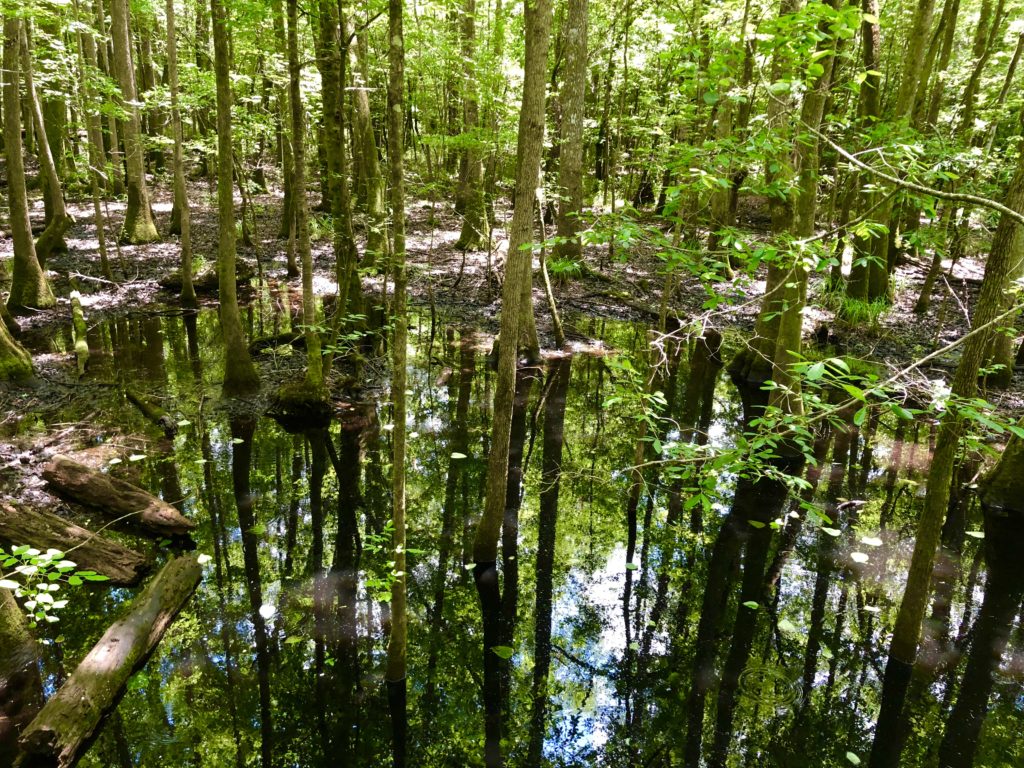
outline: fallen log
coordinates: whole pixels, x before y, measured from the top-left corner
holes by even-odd
[[[195,523],[181,514],[176,508],[128,482],[115,478],[74,461],[68,457],[57,454],[42,468],[42,476],[55,491],[63,497],[96,509],[102,513],[117,518],[125,518],[150,532],[165,536],[185,535],[195,527]]]
[[[27,510],[0,503],[0,540],[12,546],[27,544],[42,550],[53,548],[68,553],[68,557],[82,570],[92,570],[101,575],[108,577],[110,584],[120,586],[136,585],[150,566],[150,562],[142,555],[113,540],[83,528],[57,515],[39,510]]]
[[[42,706],[43,698],[42,684],[38,667],[38,650],[34,639],[31,634],[24,614],[9,590],[0,588],[0,765],[7,766],[12,765],[18,750],[17,741],[21,730],[30,723]]]
[[[115,708],[132,674],[144,664],[199,583],[202,572],[197,556],[189,554],[175,558],[168,562],[132,603],[126,616],[112,624],[63,685],[46,703],[36,717],[23,732],[19,740],[23,755],[18,765],[24,768],[43,766],[70,768],[78,761],[104,717]]]
[[[150,398],[141,394],[126,386],[124,392],[127,399],[138,408],[145,417],[156,425],[162,428],[168,438],[173,438],[177,431],[177,424],[167,412]]]

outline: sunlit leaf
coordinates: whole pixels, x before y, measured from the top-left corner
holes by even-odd
[[[491,651],[500,658],[507,660],[511,658],[514,653],[514,649],[508,646],[492,646]]]
[[[866,553],[860,552],[850,552],[850,558],[856,563],[862,564],[868,562],[869,557]]]
[[[746,601],[742,603],[743,606],[753,610],[759,609],[759,603],[755,601]]]

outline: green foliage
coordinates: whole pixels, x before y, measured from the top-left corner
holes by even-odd
[[[64,552],[53,548],[43,552],[28,545],[19,545],[7,551],[0,547],[0,588],[11,589],[17,597],[21,599],[31,627],[35,627],[39,622],[56,623],[59,619],[57,612],[69,605],[69,598],[54,599],[63,586],[81,586],[84,582],[107,581],[107,577],[90,570],[78,570],[76,562],[66,559]]]

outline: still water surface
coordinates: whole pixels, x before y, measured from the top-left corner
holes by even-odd
[[[653,356],[645,327],[580,318],[577,352],[520,377],[510,486],[502,553],[505,752],[510,765],[526,765],[538,749],[552,766],[793,766],[843,766],[867,761],[890,633],[908,561],[929,455],[930,426],[882,417],[817,435],[817,465],[788,468],[808,480],[805,490],[790,494],[778,482],[704,473],[702,504],[693,479],[680,478],[655,461],[676,441],[731,446],[743,424],[739,396],[715,360],[697,359],[686,345],[665,351],[670,364],[648,389],[664,392],[664,422],[644,429],[637,400]],[[83,421],[82,446],[97,455],[133,455],[141,483],[197,520],[196,547],[211,558],[200,588],[128,691],[83,761],[83,766],[389,766],[390,724],[382,675],[388,620],[391,413],[385,389],[371,387],[342,404],[330,429],[291,435],[270,418],[228,414],[216,398],[221,371],[215,314],[203,311],[196,321],[172,314],[131,316],[95,327],[90,374],[65,407],[20,422],[21,433]],[[485,355],[490,343],[467,328],[429,327],[426,315],[411,332],[409,383],[409,765],[430,767],[483,765],[481,617],[472,571],[472,535],[483,501],[493,379]],[[1024,766],[1024,653],[1019,602],[997,613],[983,554],[982,513],[969,492],[954,501],[906,721],[908,766],[956,765]],[[51,691],[131,597],[130,590],[97,590],[66,608],[59,628],[48,628],[44,664]],[[182,426],[168,441],[102,382],[122,380],[162,400]],[[981,728],[975,745],[942,747],[963,721]],[[265,351],[263,365],[299,368],[302,352]],[[1010,639],[1004,648],[972,642],[989,626]],[[983,674],[963,680],[971,659]]]

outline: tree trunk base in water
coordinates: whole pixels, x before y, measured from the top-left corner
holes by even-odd
[[[64,684],[48,701],[20,738],[19,742],[24,752],[19,768],[53,767],[68,768],[73,765],[90,742],[100,723],[116,706],[131,675],[144,664],[176,616],[199,584],[203,570],[194,554],[171,559],[133,602],[129,613],[109,628]]]
[[[0,539],[12,546],[30,545],[40,549],[74,550],[71,556],[80,569],[92,570],[107,577],[112,585],[127,586],[136,585],[151,565],[145,557],[113,540],[81,527],[62,517],[42,510],[27,510],[0,503]]]
[[[319,429],[327,427],[331,420],[333,413],[330,402],[325,392],[316,390],[305,381],[297,381],[283,384],[275,394],[271,405],[267,413],[289,433],[302,432],[309,429]]]
[[[42,471],[42,476],[58,494],[71,500],[99,510],[105,514],[116,518],[127,517],[126,522],[139,526],[147,532],[163,536],[184,536],[195,528],[195,523],[182,515],[176,508],[141,489],[131,484],[90,468],[62,455],[55,455]]]

